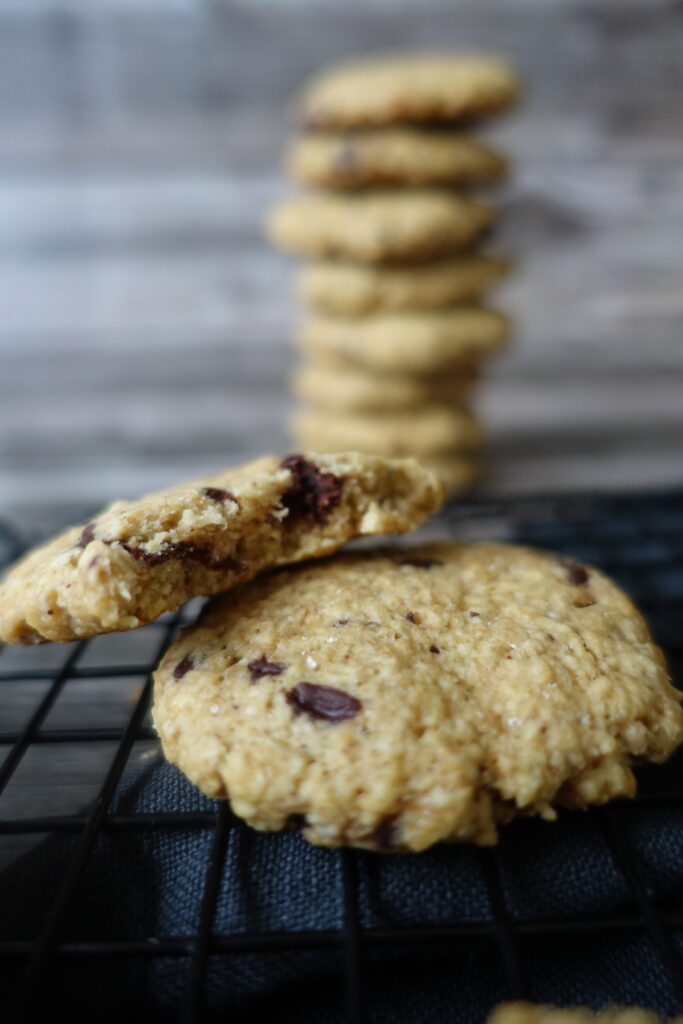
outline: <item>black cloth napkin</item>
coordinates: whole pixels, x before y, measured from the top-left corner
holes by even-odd
[[[63,941],[195,936],[214,829],[210,824],[194,828],[105,831],[99,835],[63,926]],[[333,930],[343,928],[342,862],[339,852],[312,847],[297,834],[266,835],[232,822],[212,930],[219,935],[275,931]],[[514,922],[545,921],[628,914],[634,910],[631,891],[591,813],[564,813],[556,824],[522,820],[504,830],[500,849],[506,902]],[[362,956],[366,1020],[386,1022],[478,1022],[491,1005],[512,995],[494,943],[475,940],[468,946],[457,943],[368,944]],[[667,1015],[682,1010],[680,998],[647,931],[526,936],[517,945],[534,997],[538,1000],[599,1006],[614,1001],[650,1006]],[[493,915],[476,849],[443,845],[417,855],[356,854],[360,923],[364,929],[429,928],[464,922],[492,923]],[[274,953],[232,953],[209,958],[201,1021],[246,1021],[260,1011],[281,1022],[344,1022],[343,956],[338,949],[291,949]],[[190,956],[185,957],[55,959],[44,982],[43,1021],[90,1020],[96,1007],[99,1020],[118,1020],[127,1013],[165,1022],[180,1020],[190,974]],[[79,839],[73,835],[51,837],[22,858],[0,877],[0,940],[35,939]],[[651,896],[669,910],[683,908],[683,808],[675,805],[619,805],[613,810],[620,832],[631,844],[646,872]],[[175,768],[160,761],[126,779],[111,804],[112,814],[210,811],[217,806],[192,787]],[[19,969],[4,962],[0,968],[1,1005],[7,1006],[20,981]]]

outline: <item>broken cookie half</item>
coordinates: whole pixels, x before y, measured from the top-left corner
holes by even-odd
[[[72,528],[24,557],[0,582],[0,640],[10,643],[39,643],[46,640],[65,641],[142,626],[193,597],[212,595],[253,577],[263,569],[331,553],[347,540],[363,535],[405,532],[417,526],[439,507],[443,496],[437,478],[412,459],[394,460],[357,453],[326,455],[310,453],[286,457],[266,456],[241,467],[128,502],[116,502],[88,524]]]

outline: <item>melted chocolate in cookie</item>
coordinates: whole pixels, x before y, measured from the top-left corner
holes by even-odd
[[[293,479],[291,486],[281,496],[281,505],[289,511],[286,522],[290,523],[303,518],[310,518],[322,525],[326,522],[329,512],[338,505],[341,498],[343,480],[332,473],[323,472],[317,466],[300,455],[295,454],[284,459],[281,463],[282,468],[289,469]]]
[[[183,560],[196,562],[209,569],[217,571],[231,569],[237,571],[244,569],[244,565],[232,556],[227,556],[221,559],[214,559],[208,545],[198,545],[188,541],[171,542],[158,552],[146,552],[141,548],[137,548],[122,541],[106,541],[105,543],[118,544],[135,559],[142,561],[149,566],[155,566],[170,560]]]

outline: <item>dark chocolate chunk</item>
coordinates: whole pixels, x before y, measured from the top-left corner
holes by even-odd
[[[394,818],[390,817],[381,822],[374,830],[371,835],[371,839],[379,850],[388,851],[395,849],[397,837],[397,827]]]
[[[228,556],[215,560],[208,545],[200,545],[187,541],[172,542],[158,552],[148,552],[121,541],[106,541],[110,544],[118,544],[136,560],[140,560],[151,566],[155,566],[170,560],[182,560],[196,562],[209,569],[217,571],[229,569],[239,571],[245,569],[244,565],[232,556]]]
[[[469,611],[469,616],[472,618],[480,617],[480,613],[476,611]]]
[[[302,681],[286,693],[286,699],[293,708],[296,714],[306,713],[314,718],[334,722],[339,722],[355,717],[362,708],[362,704],[358,699],[343,691],[334,688]]]
[[[339,619],[335,624],[335,626],[343,626],[349,623],[351,621],[348,619]]]
[[[409,612],[405,614],[404,618],[408,621],[414,624],[418,624],[418,620],[414,614],[415,613]]]
[[[240,504],[232,493],[218,488],[208,487],[204,487],[200,490],[205,496],[211,500],[222,503],[228,500],[235,502],[236,504]]]
[[[441,561],[436,559],[419,558],[414,558],[403,559],[400,564],[403,565],[408,565],[424,569],[430,569],[435,566],[445,564]]]
[[[284,826],[283,831],[288,832],[299,832],[308,825],[308,823],[305,815],[300,813],[292,813],[287,818]]]
[[[343,480],[332,473],[326,473],[300,455],[295,454],[282,460],[281,467],[291,471],[293,483],[281,496],[281,505],[290,512],[284,523],[290,523],[302,518],[309,518],[322,525],[326,522],[330,511],[340,503]]]
[[[283,664],[268,661],[264,656],[248,663],[248,667],[252,681],[255,681],[262,677],[272,675],[279,675],[286,671],[287,666]]]
[[[84,548],[94,539],[95,523],[91,522],[84,527],[78,540],[75,546],[78,548]]]
[[[191,655],[187,654],[183,658],[175,667],[172,674],[175,680],[181,680],[194,666],[194,662]]]
[[[441,654],[440,649],[439,647],[435,645],[431,645],[429,649],[430,652],[436,654]]]
[[[565,568],[569,581],[573,584],[577,586],[583,585],[587,583],[589,579],[589,575],[585,567],[569,558],[562,558],[562,563]]]
[[[556,637],[553,635],[549,633],[547,635],[548,640],[552,641],[550,642],[554,642],[556,641]]]

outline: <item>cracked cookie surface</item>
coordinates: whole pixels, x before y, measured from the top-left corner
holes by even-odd
[[[554,805],[583,806],[634,793],[633,760],[664,760],[683,739],[681,696],[670,684],[662,654],[653,643],[644,620],[628,598],[600,572],[548,553],[499,544],[447,544],[335,557],[271,573],[210,602],[196,627],[182,631],[156,671],[154,719],[166,756],[210,797],[228,797],[235,812],[260,830],[299,829],[316,844],[419,851],[440,840],[495,843],[498,824],[520,814],[554,818]]]
[[[269,455],[246,465],[132,501],[117,501],[86,525],[73,528],[25,556],[0,582],[0,640],[12,643],[36,643],[45,640],[67,641],[100,633],[135,628],[178,608],[187,598],[215,594],[272,566],[329,553],[356,535],[409,531],[437,509],[441,500],[441,485],[412,459],[390,461],[375,455],[348,452],[334,455],[311,453],[284,458]]]

